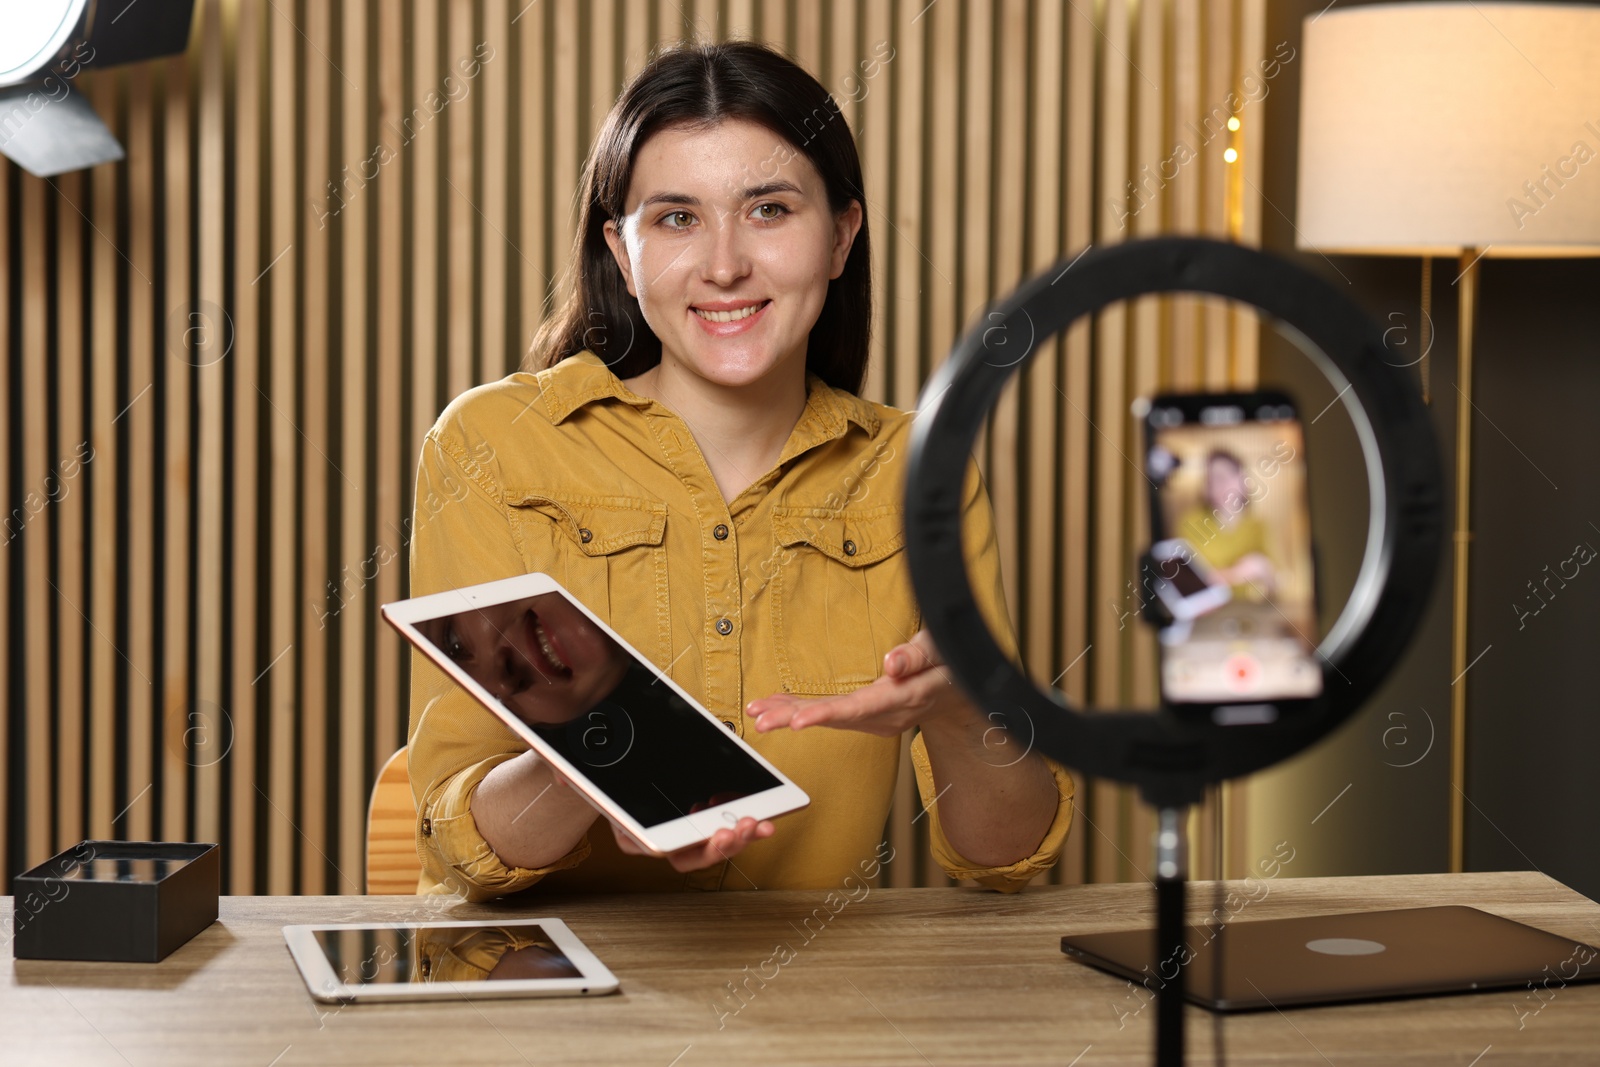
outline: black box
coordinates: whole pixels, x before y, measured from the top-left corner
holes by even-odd
[[[108,841],[85,841],[13,879],[14,957],[20,959],[86,960],[154,963],[160,961],[217,919],[220,884],[220,851],[217,844]]]

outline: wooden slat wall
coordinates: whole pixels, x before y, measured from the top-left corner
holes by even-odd
[[[222,840],[228,892],[359,892],[366,796],[379,766],[405,738],[406,660],[375,606],[405,595],[412,464],[422,434],[452,395],[517,368],[566,265],[575,185],[592,136],[621,84],[661,41],[751,35],[788,49],[836,94],[860,144],[874,238],[878,313],[866,394],[908,408],[954,341],[1021,280],[1089,247],[1158,233],[1203,232],[1256,243],[1260,228],[1261,104],[1248,107],[1242,131],[1203,142],[1197,133],[1266,53],[1264,0],[1120,0],[1068,5],[1011,0],[596,0],[348,0],[201,0],[187,55],[83,76],[78,83],[128,148],[125,162],[46,182],[0,163],[0,317],[6,530],[0,672],[10,718],[0,737],[0,849],[8,877],[85,836]],[[977,448],[995,504],[1008,596],[1032,673],[1076,699],[1112,704],[1153,698],[1154,649],[1133,610],[1129,546],[1147,523],[1130,398],[1157,387],[1253,383],[1257,367],[1254,315],[1192,299],[1150,299],[1103,313],[1043,347],[998,405]],[[1054,880],[1118,880],[1145,873],[1150,821],[1124,788],[1082,782],[1079,825]],[[1247,815],[1248,793],[1231,787],[1197,823],[1197,874],[1211,874]],[[919,808],[907,774],[889,832],[911,861],[890,867],[896,885],[942,880],[910,822]],[[1198,153],[1171,180],[1147,181],[1181,141]],[[1250,857],[1228,853],[1226,869],[1241,874]]]

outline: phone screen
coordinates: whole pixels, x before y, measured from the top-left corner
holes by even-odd
[[[707,718],[560,592],[549,592],[413,622],[414,629],[483,687],[640,824],[654,826],[776,787],[780,780],[738,746],[726,728]]]
[[[1292,402],[1280,393],[1157,396],[1147,411],[1147,472],[1153,488],[1152,523],[1157,546],[1166,545],[1167,563],[1157,563],[1155,582],[1170,584],[1162,599],[1186,606],[1160,634],[1162,694],[1169,703],[1224,704],[1313,698],[1322,692],[1322,668],[1316,656],[1316,620],[1304,436]]]

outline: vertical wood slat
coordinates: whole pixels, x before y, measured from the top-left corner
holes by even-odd
[[[47,549],[56,518],[46,504],[45,480],[49,470],[47,354],[49,304],[45,202],[46,183],[30,175],[22,179],[22,270],[21,361],[22,484],[20,490],[27,516],[20,541],[24,560],[24,606],[30,624],[23,628],[25,702],[28,708],[40,709],[53,707],[49,614],[52,608]],[[46,768],[51,764],[50,719],[37,714],[28,722],[24,747],[31,790],[38,796],[49,796]],[[24,811],[27,839],[26,863],[37,863],[49,857],[48,844],[53,837],[51,805],[37,802]]]
[[[1172,37],[1174,101],[1173,110],[1174,144],[1196,152],[1201,149],[1196,135],[1202,113],[1202,61],[1200,19],[1202,4],[1174,4]],[[1202,379],[1201,339],[1201,304],[1196,297],[1171,298],[1171,384],[1176,391],[1197,389]],[[1171,184],[1172,230],[1179,234],[1201,233],[1201,183],[1198,163],[1174,148],[1175,158],[1189,160],[1179,169],[1175,161],[1168,172],[1177,174]]]
[[[197,840],[218,841],[221,829],[221,773],[232,727],[222,686],[223,530],[224,390],[227,331],[221,312],[225,303],[224,144],[225,130],[222,16],[221,4],[213,0],[196,11],[201,44],[197,91],[197,186],[195,226],[199,256],[195,272],[196,304],[185,302],[193,343],[187,358],[196,365],[198,431],[195,504],[196,546],[194,634],[196,647],[195,696],[186,717],[187,756],[195,768],[194,831]]]
[[[339,216],[341,292],[340,333],[341,405],[338,413],[339,469],[360,488],[339,484],[339,562],[334,599],[323,611],[337,610],[338,661],[334,669],[338,693],[334,708],[339,736],[338,785],[335,795],[339,814],[336,865],[343,877],[361,886],[364,857],[367,782],[364,738],[368,716],[366,669],[369,657],[369,587],[374,577],[369,568],[377,558],[368,541],[367,413],[368,405],[368,244],[373,187],[370,181]],[[343,89],[342,142],[337,151],[344,162],[360,170],[360,180],[368,181],[364,162],[372,151],[373,137],[368,121],[367,4],[358,0],[342,5],[342,52],[338,65],[349,82]]]
[[[1027,472],[1026,557],[1026,603],[1013,609],[1023,611],[1024,654],[1037,684],[1049,685],[1058,673],[1055,663],[1058,598],[1053,595],[1056,563],[1062,548],[1053,503],[1061,452],[1059,419],[1062,351],[1058,337],[1043,343],[1028,370],[1029,467]],[[1064,250],[1062,216],[1061,148],[1062,144],[1065,55],[1063,8],[1048,4],[1035,10],[1032,32],[1032,79],[1028,92],[1034,113],[1030,131],[1031,171],[1027,215],[1029,222],[1027,275],[1032,276],[1056,263]]]
[[[1226,128],[1215,129],[1228,115],[1227,100],[1237,81],[1232,68],[1233,46],[1233,8],[1235,0],[1206,5],[1206,49],[1204,111],[1201,118],[1204,144],[1198,147],[1204,209],[1202,216],[1203,233],[1221,238],[1227,235],[1227,172],[1231,165],[1222,158],[1228,136]],[[1230,378],[1230,310],[1220,299],[1205,300],[1204,319],[1204,382],[1207,389],[1226,389]]]
[[[294,816],[298,842],[301,891],[316,894],[329,891],[327,695],[329,659],[328,632],[317,616],[328,602],[330,573],[329,516],[329,482],[341,476],[330,456],[329,413],[331,303],[328,290],[333,278],[329,227],[313,213],[302,210],[299,250],[303,263],[299,349],[303,369],[296,421],[301,441],[298,456],[300,498],[298,606],[301,672],[299,689],[298,804]],[[333,54],[331,11],[325,4],[306,4],[301,28],[307,49],[302,55],[301,82],[307,100],[326,101],[350,89],[327,57]],[[302,130],[304,158],[302,197],[309,202],[325,194],[326,176],[337,173],[330,158],[330,129],[320,123]],[[342,217],[362,200],[359,192],[340,208]],[[349,186],[339,182],[341,200]],[[358,489],[352,484],[345,484],[344,492]]]
[[[1100,615],[1102,600],[1118,601],[1122,590],[1099,591],[1091,583],[1089,546],[1092,529],[1088,491],[1092,434],[1086,407],[1090,393],[1091,323],[1086,318],[1073,325],[1063,337],[1064,367],[1062,404],[1062,463],[1057,487],[1063,523],[1059,534],[1062,577],[1056,594],[1063,607],[1063,643],[1059,653],[1060,674],[1054,684],[1081,707],[1089,698],[1088,678],[1092,665],[1092,622]],[[1068,14],[1065,206],[1066,254],[1076,257],[1093,242],[1096,218],[1094,148],[1096,121],[1095,101],[1097,25],[1075,4]],[[1089,871],[1087,839],[1092,836],[1085,820],[1084,807],[1090,800],[1088,788],[1080,778],[1072,837],[1057,875],[1063,882],[1085,882]]]
[[[258,621],[266,605],[256,600],[259,553],[258,506],[260,375],[260,290],[256,278],[262,264],[262,102],[261,97],[263,4],[258,0],[242,0],[236,11],[233,32],[236,60],[233,184],[234,192],[231,308],[233,351],[226,358],[233,373],[232,537],[233,609],[231,613],[231,683],[229,688],[231,799],[230,840],[238,844],[223,856],[229,870],[228,889],[235,894],[258,891],[254,846],[258,812],[256,678],[266,664],[258,655]]]
[[[1125,584],[1122,561],[1124,491],[1123,460],[1116,446],[1122,439],[1123,413],[1126,407],[1124,380],[1128,315],[1125,306],[1113,306],[1099,315],[1093,397],[1095,482],[1092,581],[1094,589],[1121,593]],[[1104,243],[1120,243],[1124,236],[1118,216],[1126,212],[1132,73],[1125,59],[1129,46],[1129,14],[1126,0],[1109,0],[1104,10],[1105,66],[1100,86],[1100,188],[1109,191],[1102,212],[1101,238]],[[1098,781],[1091,786],[1090,806],[1093,818],[1102,826],[1090,843],[1091,875],[1095,880],[1125,880],[1131,876],[1115,837],[1125,804],[1122,790]],[[1121,704],[1126,642],[1125,631],[1111,629],[1097,612],[1096,627],[1105,637],[1093,644],[1094,701],[1103,707]]]
[[[887,297],[893,231],[881,209],[889,202],[891,183],[891,102],[900,51],[892,38],[892,7],[886,3],[865,3],[864,52],[875,50],[881,43],[891,57],[872,81],[865,83],[860,107],[861,123],[856,132],[867,202],[867,218],[872,241],[871,269],[874,289],[874,328],[869,344],[869,364],[863,392],[873,399],[888,401],[890,339],[892,335],[891,318]]]
[[[437,333],[440,310],[438,294],[438,224],[439,200],[450,191],[439,181],[439,133],[437,124],[418,119],[428,114],[427,107],[416,110],[425,93],[438,85],[437,43],[440,26],[436,0],[413,0],[412,100],[402,105],[403,151],[411,168],[413,249],[411,259],[412,280],[411,313],[412,440],[418,444],[439,413],[436,379],[438,363]],[[541,13],[537,8],[528,17],[537,19]]]
[[[474,253],[476,222],[474,115],[481,95],[476,87],[470,87],[433,121],[444,123],[447,150],[445,215],[447,228],[447,309],[471,308],[475,304]],[[447,398],[456,396],[475,384],[475,316],[468,314],[447,315]],[[457,85],[463,80],[457,61],[471,54],[473,43],[473,17],[476,0],[448,0],[445,56],[439,77],[440,84]]]
[[[1154,166],[1170,149],[1167,121],[1169,87],[1162,60],[1166,45],[1166,12],[1158,5],[1144,5],[1140,8],[1137,44],[1135,142],[1138,146],[1133,164],[1139,167]],[[1159,297],[1144,297],[1132,303],[1133,347],[1128,364],[1129,398],[1158,392],[1165,336],[1164,321],[1167,302]],[[1148,484],[1143,474],[1142,428],[1135,419],[1127,418],[1119,446],[1132,462],[1124,465],[1123,477],[1128,487],[1126,539],[1123,543],[1123,586],[1131,579],[1138,588],[1134,549],[1149,543]],[[1138,625],[1127,630],[1128,684],[1123,700],[1135,707],[1149,708],[1157,705],[1155,638],[1150,627]],[[1133,232],[1141,238],[1158,234],[1165,224],[1168,196],[1159,189],[1134,220]],[[1144,804],[1131,804],[1133,814],[1124,836],[1129,851],[1138,863],[1154,828]]]
[[[300,161],[295,105],[301,60],[298,30],[280,6],[275,4],[268,18],[270,30],[270,139],[271,235],[259,268],[269,292],[271,352],[266,417],[270,420],[271,490],[271,635],[261,675],[268,687],[270,746],[268,786],[262,792],[268,807],[267,893],[284,894],[300,888],[295,875],[295,740],[299,711],[296,681],[302,655],[297,647],[300,596],[296,581],[299,488],[296,466],[299,437],[294,420],[301,358],[297,335],[300,262],[296,176]]]
[[[80,839],[88,833],[82,800],[85,718],[90,708],[85,684],[84,599],[85,510],[82,492],[66,476],[66,468],[83,438],[83,401],[86,369],[92,368],[82,331],[85,275],[82,261],[83,217],[73,206],[83,202],[84,175],[77,172],[57,178],[56,301],[57,432],[54,464],[46,494],[57,501],[57,651],[54,666],[59,704],[54,789],[57,840]]]
[[[482,188],[480,228],[480,301],[477,382],[488,381],[515,370],[519,361],[509,339],[509,326],[515,318],[508,304],[511,257],[521,253],[511,245],[509,139],[498,132],[506,130],[510,111],[512,52],[509,46],[509,0],[487,0],[483,5],[483,25],[456,62],[465,62],[482,93]],[[495,50],[486,63],[479,57],[490,49]]]
[[[129,216],[129,271],[126,308],[129,369],[124,413],[128,456],[127,567],[128,658],[127,677],[128,748],[125,757],[126,798],[113,806],[110,756],[99,743],[93,749],[97,795],[91,797],[93,834],[103,839],[118,834],[137,840],[155,838],[156,786],[160,753],[154,744],[163,702],[155,684],[160,672],[156,652],[157,479],[151,462],[157,437],[156,338],[160,313],[155,284],[157,250],[153,211],[133,209]],[[155,161],[156,137],[155,73],[150,64],[137,64],[128,70],[127,187],[130,205],[150,205],[157,196]],[[107,352],[98,339],[103,319],[105,335],[113,336],[118,321],[112,307],[110,315],[95,307],[96,353]],[[116,442],[111,436],[95,445],[96,478],[115,468],[115,455],[101,455],[100,446]],[[106,291],[92,281],[95,305],[114,294]],[[94,707],[100,707],[100,674],[93,673]],[[119,576],[96,572],[96,581],[116,582]],[[121,826],[112,826],[113,815],[126,810]]]
[[[888,143],[898,158],[893,175],[891,199],[867,210],[875,214],[893,266],[890,276],[881,282],[883,323],[892,346],[885,360],[890,403],[903,409],[914,406],[920,381],[919,362],[921,339],[919,312],[923,263],[915,239],[921,228],[922,172],[918,161],[922,117],[924,52],[920,26],[910,22],[920,4],[901,3],[894,6],[892,26],[888,29],[898,53],[891,72],[893,115]],[[904,741],[894,805],[898,816],[896,853],[905,859],[893,867],[893,885],[923,884],[932,861],[925,849],[920,854],[911,847],[913,812],[921,808],[910,763],[909,740]],[[773,29],[764,22],[762,32],[770,37]]]
[[[190,641],[191,490],[193,471],[190,444],[191,408],[191,374],[185,346],[190,326],[190,205],[189,66],[183,56],[165,62],[164,101],[165,189],[166,224],[162,253],[165,269],[162,284],[165,345],[158,356],[161,362],[163,428],[165,432],[162,633],[163,640],[161,785],[162,789],[162,832],[166,840],[188,840],[191,809],[186,746],[190,728],[188,683],[191,676]]]
[[[995,15],[994,110],[997,161],[1004,161],[988,179],[993,204],[990,221],[994,231],[988,242],[992,291],[990,301],[1014,288],[1025,277],[1024,236],[1027,230],[1028,155],[1035,146],[1030,145],[1028,85],[1029,16],[1026,0],[1002,0]],[[1026,507],[1022,478],[1023,402],[1022,373],[1012,375],[989,417],[989,446],[986,475],[994,508],[996,539],[1001,553],[1004,596],[1014,625],[1018,617],[1023,561],[1022,512]],[[985,334],[986,358],[998,363],[1012,363],[1038,341],[1029,326],[1022,329],[993,329]],[[1036,357],[1029,369],[1040,366]]]
[[[1105,200],[1173,138],[1260,57],[1265,3],[1144,5],[872,4],[726,0],[682,6],[645,0],[545,4],[514,14],[509,0],[365,0],[352,6],[205,0],[186,56],[83,80],[103,115],[126,115],[127,162],[30,190],[20,174],[1,189],[22,225],[23,261],[54,268],[5,314],[54,361],[21,368],[13,434],[25,450],[12,498],[45,487],[82,432],[95,450],[81,499],[65,497],[31,520],[13,547],[29,562],[14,619],[41,608],[53,625],[7,658],[6,670],[22,668],[31,714],[21,734],[33,785],[56,804],[8,803],[24,855],[40,857],[83,830],[132,836],[221,836],[228,844],[231,890],[352,890],[358,883],[366,778],[403,734],[404,659],[369,609],[403,594],[409,492],[416,441],[449,396],[518,362],[568,253],[578,168],[616,88],[657,41],[755,31],[796,55],[836,94],[859,139],[876,242],[877,314],[867,394],[909,407],[955,337],[1024,275],[1120,230]],[[1008,597],[1030,666],[1072,695],[1113,702],[1149,691],[1151,660],[1116,627],[1122,568],[1104,568],[1123,530],[1136,539],[1145,523],[1137,470],[1127,398],[1201,363],[1200,339],[1226,381],[1253,377],[1253,328],[1239,314],[1148,310],[1078,324],[1009,388],[982,455],[1001,530]],[[1148,846],[1125,791],[1093,788],[1061,877],[1134,875]],[[1139,234],[1230,225],[1219,139],[1131,223]],[[1238,174],[1259,185],[1260,124],[1247,112]],[[892,839],[909,843],[920,804],[905,777]],[[1246,243],[1259,238],[1259,202],[1246,185],[1237,225]],[[441,115],[426,104],[447,76],[468,90]],[[394,153],[375,180],[358,171],[379,139]],[[496,52],[471,78],[455,65],[483,42]],[[1150,356],[1170,344],[1180,359],[1152,375]],[[990,158],[979,132],[1021,147]],[[81,277],[84,316],[73,310],[72,278]],[[89,537],[110,519],[126,537]],[[211,337],[234,348],[208,362]],[[122,715],[127,748],[111,747]]]
[[[923,220],[923,169],[920,163],[927,56],[923,40],[926,24],[911,22],[923,5],[913,0],[904,0],[897,5],[893,39],[904,44],[894,66],[895,85],[894,144],[899,157],[891,206],[877,208],[893,235],[894,291],[885,310],[893,322],[894,350],[891,357],[892,404],[901,408],[915,407],[921,377],[919,358],[924,342],[919,311],[923,292],[925,264],[918,242]]]
[[[402,596],[402,578],[407,558],[406,516],[402,513],[409,467],[401,406],[404,359],[401,318],[395,311],[405,305],[403,288],[404,222],[401,188],[406,160],[393,144],[402,109],[404,58],[401,6],[387,1],[376,5],[377,64],[375,71],[377,131],[372,141],[397,156],[388,163],[389,173],[375,186],[375,321],[373,325],[374,380],[376,384],[374,519],[377,571],[375,598],[378,604],[393,602]],[[370,703],[374,710],[369,766],[380,768],[404,739],[406,722],[400,637],[380,627],[373,640],[374,680]],[[509,60],[510,47],[502,47],[498,56]]]
[[[579,53],[578,7],[569,0],[557,0],[553,40],[552,92],[556,96],[550,103],[551,127],[551,150],[547,158],[550,177],[548,189],[552,263],[559,265],[555,273],[560,277],[567,271],[574,229],[573,211],[574,195],[587,145],[579,143],[587,124],[578,113],[571,96],[571,87],[577,85],[582,65]]]
[[[1263,200],[1254,192],[1262,186],[1264,163],[1264,141],[1263,98],[1255,109],[1242,118],[1239,134],[1234,140],[1241,156],[1234,168],[1237,177],[1230,192],[1237,205],[1238,231],[1235,238],[1247,246],[1260,247]],[[1241,6],[1238,29],[1239,44],[1235,68],[1258,79],[1264,76],[1260,61],[1267,56],[1266,25],[1266,0],[1239,0]],[[1233,325],[1233,362],[1231,378],[1242,387],[1256,387],[1259,368],[1259,321],[1254,309],[1235,308]]]

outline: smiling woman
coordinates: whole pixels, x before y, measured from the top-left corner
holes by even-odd
[[[870,256],[861,173],[852,134],[834,102],[812,76],[768,47],[738,42],[677,47],[656,56],[623,91],[601,130],[584,179],[573,263],[561,307],[535,340],[530,370],[464,393],[447,408],[424,442],[416,499],[439,499],[435,486],[468,486],[445,507],[418,513],[412,551],[413,596],[531,571],[548,572],[807,792],[812,805],[775,823],[750,819],[667,857],[646,856],[625,832],[590,833],[596,813],[515,737],[423,660],[413,668],[410,761],[425,889],[486,898],[534,885],[559,891],[832,887],[880,847],[906,732],[935,857],[950,875],[1013,891],[1055,862],[1071,821],[1071,777],[987,720],[951,683],[922,624],[905,561],[903,486],[912,414],[860,399],[871,327]],[[466,656],[481,645],[496,689],[531,722],[570,717],[567,646],[543,641],[543,615],[524,611],[502,620],[467,620],[451,638]],[[988,496],[969,462],[963,498],[971,576],[991,629],[1015,659]]]

